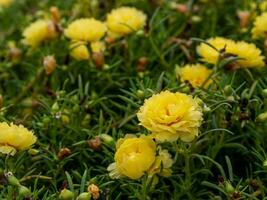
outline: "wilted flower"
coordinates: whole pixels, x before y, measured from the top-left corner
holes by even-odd
[[[99,199],[100,195],[100,191],[98,186],[94,184],[90,184],[88,187],[88,191],[92,196],[94,200]]]
[[[23,34],[24,38],[23,41],[24,43],[33,47],[35,47],[37,46],[45,40],[53,38],[57,36],[57,33],[54,26],[53,22],[48,20],[39,20],[31,24],[24,30]]]
[[[113,178],[119,178],[123,176],[133,179],[138,179],[144,175],[144,173],[148,171],[154,162],[156,158],[156,145],[154,141],[146,136],[142,136],[138,138],[126,136],[125,138],[121,139],[117,142],[117,149],[115,155],[115,163],[113,163],[107,168],[110,172],[110,176]]]
[[[55,70],[57,62],[56,64],[56,62],[55,57],[50,55],[51,56],[48,56],[44,57],[43,62],[43,64],[46,74],[49,75]]]
[[[213,71],[207,68],[203,65],[202,64],[198,64],[190,65],[188,64],[181,68],[178,68],[177,72],[182,82],[188,81],[193,87],[197,87],[204,86],[206,89],[212,82],[212,80],[211,79],[207,80],[212,72]],[[206,83],[205,84],[205,85],[202,84]]]
[[[76,20],[69,25],[65,30],[65,35],[69,38],[73,40],[79,41],[90,42],[94,42],[99,40],[105,35],[106,31],[106,27],[104,23],[93,18],[84,18]]]
[[[59,160],[62,160],[67,157],[71,155],[72,152],[71,151],[69,148],[61,148],[58,153],[57,156]]]
[[[180,138],[182,140],[186,142],[190,142],[198,135],[200,126],[202,121],[202,113],[201,108],[198,104],[197,100],[194,99],[190,96],[179,92],[173,93],[169,91],[165,91],[154,95],[145,101],[144,105],[140,108],[137,114],[140,124],[152,132],[152,137],[160,141],[174,141]]]
[[[242,41],[235,42],[235,41],[228,39],[227,39],[220,37],[215,37],[217,38],[212,38],[206,41],[211,44],[214,48],[213,48],[208,45],[204,43],[200,44],[197,48],[197,53],[201,56],[203,61],[213,64],[217,63],[221,53],[225,56],[235,56],[237,57],[241,59],[235,61],[235,67],[238,68],[260,67],[266,66],[265,65],[264,61],[264,56],[261,55],[261,50],[256,47],[255,44]],[[216,47],[217,51],[214,49]]]
[[[261,16],[256,17],[255,22],[254,20],[254,25],[252,29],[252,36],[254,39],[261,38],[267,38],[267,12],[265,12],[260,15]]]
[[[37,140],[36,136],[34,136],[33,132],[30,131],[21,125],[17,126],[12,123],[9,126],[6,122],[2,122],[1,124],[0,122],[0,132],[2,133],[0,136],[0,152],[4,154],[8,154],[13,155],[17,152],[16,151],[29,149],[36,141]]]
[[[250,19],[251,14],[250,13],[249,11],[238,11],[237,14],[238,17],[240,22],[240,27],[242,28],[246,28],[248,26]]]
[[[122,7],[112,10],[111,12],[107,17],[107,25],[109,33],[110,36],[114,38],[118,37],[123,36],[125,35],[141,29],[145,26],[147,16],[141,11],[140,11],[135,8],[127,7]]]

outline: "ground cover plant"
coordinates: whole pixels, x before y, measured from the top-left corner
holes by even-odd
[[[261,0],[120,0],[68,0],[64,1],[48,0],[37,1],[31,0],[0,0],[0,200],[39,200],[138,199],[142,200],[153,199],[216,199],[221,200],[256,199],[266,199],[267,167],[267,134],[267,83],[266,72],[267,36],[267,1]]]

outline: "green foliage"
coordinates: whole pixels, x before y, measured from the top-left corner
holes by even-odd
[[[89,184],[96,184],[100,189],[100,199],[227,199],[267,199],[266,194],[267,174],[266,131],[267,125],[266,120],[260,121],[256,120],[260,114],[266,112],[267,98],[263,90],[267,88],[266,69],[241,69],[234,71],[227,71],[223,69],[225,65],[234,62],[238,58],[230,58],[221,61],[210,78],[217,80],[215,89],[200,88],[189,91],[186,84],[180,83],[175,72],[175,66],[199,61],[195,48],[199,43],[212,36],[222,36],[256,43],[264,51],[263,41],[252,41],[250,31],[252,22],[246,30],[241,32],[238,19],[236,15],[236,10],[249,10],[252,0],[233,0],[203,1],[181,1],[188,5],[191,10],[185,14],[171,8],[170,4],[176,1],[139,0],[86,1],[17,0],[10,7],[0,10],[0,93],[3,97],[0,120],[10,122],[21,123],[33,130],[38,137],[34,150],[19,152],[13,157],[0,156],[0,199],[19,199],[19,189],[30,190],[32,199],[58,199],[61,189],[68,188],[76,197],[86,191]],[[157,185],[153,187],[147,175],[138,181],[126,179],[114,180],[108,176],[107,166],[114,161],[115,141],[129,133],[136,134],[147,133],[139,124],[135,114],[146,98],[165,89],[172,91],[186,92],[203,100],[205,114],[200,136],[189,145],[180,141],[162,144],[172,155],[175,162],[172,168],[173,174],[168,178],[160,178]],[[69,41],[63,36],[43,44],[34,50],[22,44],[22,32],[30,23],[48,14],[50,6],[57,6],[61,13],[61,26],[66,27],[70,21],[82,17],[93,17],[103,20],[112,8],[126,5],[142,9],[148,16],[148,25],[144,33],[134,33],[109,45],[105,53],[105,64],[101,69],[97,68],[94,62],[76,61],[69,57]],[[46,55],[54,55],[57,62],[56,70],[49,76],[45,75],[42,63]],[[88,145],[87,141],[103,134],[111,136],[114,140],[109,142],[102,139],[101,150],[96,150]],[[22,59],[18,62],[11,61],[9,42],[13,40],[22,52]],[[11,171],[17,177],[23,188],[8,184],[4,173]],[[70,155],[59,157],[59,151],[66,147],[71,151]],[[138,69],[139,61],[144,56],[147,60],[143,70]],[[201,21],[193,20],[197,16]]]

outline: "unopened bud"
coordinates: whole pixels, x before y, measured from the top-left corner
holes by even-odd
[[[39,152],[38,150],[32,148],[28,150],[28,153],[33,156],[37,155]]]
[[[136,95],[140,98],[142,98],[140,99],[144,98],[144,91],[141,90],[137,90],[137,91]]]
[[[98,187],[99,186],[97,186],[94,184],[90,184],[88,187],[88,192],[90,192],[94,200],[99,199],[100,195],[100,191]]]
[[[232,95],[233,91],[233,89],[231,85],[226,85],[224,88],[224,92],[226,96],[228,96]]]
[[[113,138],[114,137],[109,136],[111,135],[104,134],[102,134],[99,136],[104,143],[111,144],[115,144],[115,142]]]
[[[19,196],[23,198],[28,197],[32,196],[31,195],[31,193],[30,189],[27,188],[27,187],[20,185],[22,186],[19,186],[18,192]]]
[[[63,123],[64,124],[69,124],[70,123],[70,119],[68,115],[63,114],[61,115],[61,119]]]
[[[60,200],[73,200],[74,196],[74,193],[71,191],[67,189],[63,189],[60,194],[59,197]]]
[[[91,194],[87,192],[84,192],[80,194],[77,198],[77,200],[90,200],[91,198]]]
[[[94,150],[97,151],[101,150],[102,146],[102,144],[101,140],[99,136],[95,137],[94,139],[90,139],[88,142],[89,147]]]
[[[59,111],[59,106],[57,102],[55,102],[52,106],[51,108],[52,112],[56,112]]]
[[[61,148],[58,153],[57,156],[59,160],[62,160],[67,157],[71,155],[72,152],[71,151],[69,148]]]
[[[259,114],[256,119],[256,121],[261,122],[263,122],[267,120],[267,112],[266,112]]]
[[[51,56],[48,56],[44,57],[43,64],[46,74],[49,75],[55,70],[56,66],[56,62],[55,57],[50,55]]]
[[[234,193],[235,189],[229,181],[226,181],[225,184],[225,190],[226,192],[231,194]]]
[[[6,175],[5,176],[7,180],[9,185],[16,186],[20,186],[20,184],[18,180],[13,174],[12,172],[8,172],[4,174]]]
[[[267,89],[263,89],[262,91],[262,95],[266,98],[267,98]]]

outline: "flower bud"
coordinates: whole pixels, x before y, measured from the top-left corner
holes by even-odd
[[[61,117],[62,122],[65,124],[69,124],[70,123],[70,119],[68,115],[62,114]]]
[[[90,200],[91,198],[91,194],[87,192],[84,192],[80,194],[77,198],[77,200]]]
[[[74,196],[74,193],[72,191],[68,190],[66,188],[62,190],[59,196],[59,199],[62,200],[73,200]]]
[[[266,98],[267,98],[267,89],[263,89],[262,91],[262,95]]]
[[[115,142],[113,138],[114,137],[109,136],[111,135],[104,134],[102,134],[99,136],[104,143],[111,144],[115,144]]]
[[[89,147],[94,150],[97,151],[101,150],[102,146],[102,144],[101,140],[99,136],[95,137],[94,139],[90,139],[88,142]]]
[[[225,188],[226,192],[232,194],[235,190],[235,189],[229,181],[226,181],[225,184]]]
[[[224,92],[226,96],[228,96],[232,95],[233,91],[233,87],[232,89],[231,85],[226,85],[224,88]]]
[[[267,161],[266,159],[263,163],[263,167],[266,168],[267,168]]]
[[[263,122],[267,120],[267,112],[266,112],[259,114],[256,119],[256,121],[261,122]]]
[[[94,184],[90,184],[88,187],[88,192],[90,192],[94,200],[99,199],[100,195],[100,191],[98,187],[99,186],[97,186]]]
[[[39,152],[38,150],[32,148],[28,150],[28,153],[33,156],[37,155]]]
[[[89,124],[91,120],[91,115],[90,114],[86,114],[82,122],[82,125],[85,126],[89,125]]]
[[[20,185],[22,186],[19,186],[18,192],[19,196],[25,198],[26,197],[30,197],[31,195],[31,193],[30,189],[27,188],[27,187]]]
[[[18,180],[13,174],[12,172],[8,172],[4,174],[6,175],[5,176],[7,180],[9,185],[16,186],[20,186],[20,184]]]
[[[52,106],[51,108],[52,112],[56,112],[59,111],[59,106],[57,102],[55,102]]]
[[[72,152],[71,151],[69,148],[61,148],[58,153],[57,156],[59,160],[62,160],[67,157],[71,155]]]
[[[43,62],[43,64],[46,74],[49,75],[55,70],[56,66],[56,61],[54,57],[55,56],[50,56],[52,55],[44,57]]]
[[[136,94],[139,98],[143,99],[144,97],[144,91],[140,90],[139,91],[138,89]]]

